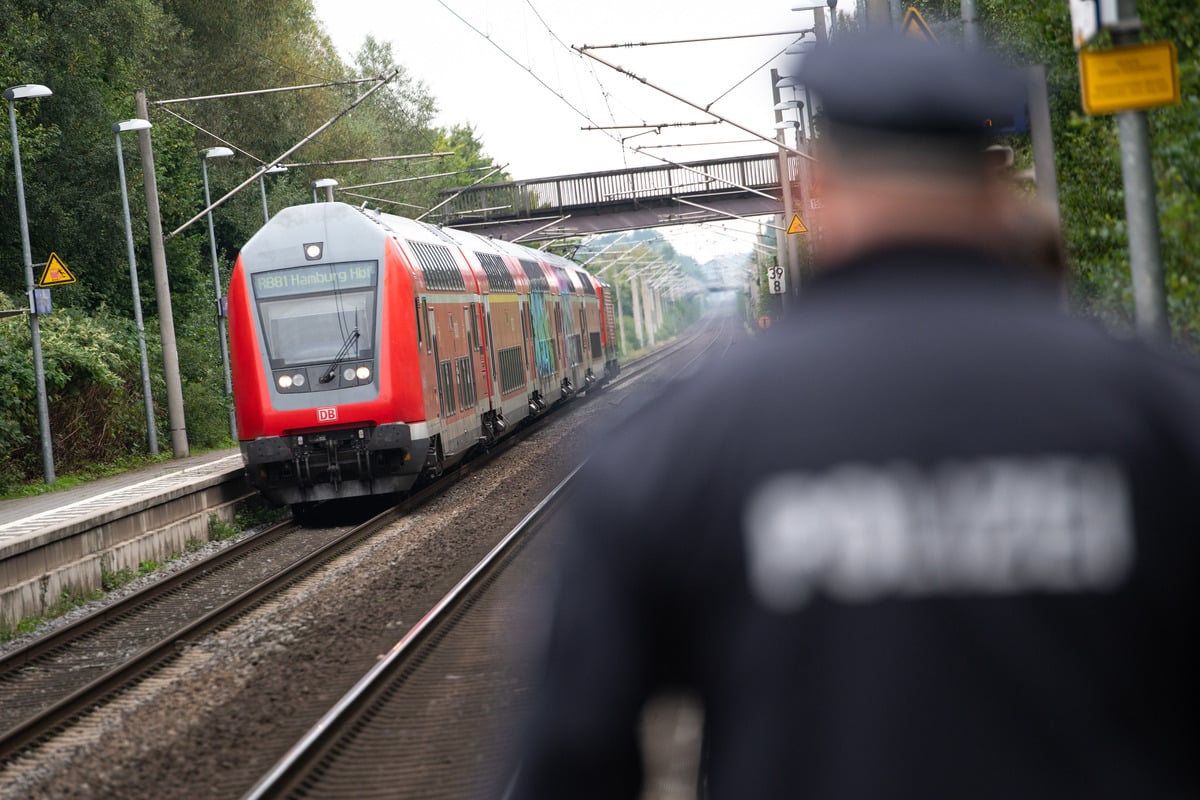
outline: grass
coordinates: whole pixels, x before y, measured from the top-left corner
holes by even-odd
[[[6,622],[0,622],[0,644],[4,643],[36,630],[43,624],[91,601],[103,598],[105,590],[85,590],[80,588],[70,587],[61,592],[57,601],[42,615],[27,617],[21,620],[15,625],[11,625]]]
[[[122,474],[148,466],[174,460],[169,449],[156,456],[144,454],[91,465],[81,469],[55,476],[55,483],[49,486],[39,479],[18,483],[4,483],[0,480],[0,501],[41,495],[72,488],[98,479]],[[200,455],[230,448],[234,443],[228,441],[216,447],[190,450],[190,455]]]
[[[157,456],[145,455],[91,465],[83,469],[56,476],[54,485],[48,485],[42,481],[32,481],[10,485],[0,485],[0,500],[5,500],[36,496],[72,488],[97,479],[119,475],[143,467],[170,460],[172,456],[168,453],[161,453]]]
[[[208,522],[208,531],[209,541],[222,541],[232,538],[241,532],[240,528],[234,523],[227,522],[214,514],[210,514]]]

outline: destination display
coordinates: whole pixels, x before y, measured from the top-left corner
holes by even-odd
[[[312,265],[252,274],[253,291],[257,299],[367,288],[373,288],[376,284],[377,261],[363,261],[328,265]]]

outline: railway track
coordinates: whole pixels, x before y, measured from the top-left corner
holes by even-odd
[[[354,526],[306,527],[293,520],[283,521],[171,576],[0,659],[0,764],[65,728],[74,719],[104,704],[172,659],[188,641],[224,627],[269,598],[284,591],[363,542],[391,522],[430,501],[507,451],[540,427],[535,425],[507,437],[485,454],[461,465],[399,503]]]
[[[187,642],[225,626],[353,548],[393,520],[442,493],[541,427],[536,425],[510,436],[481,458],[474,459],[395,506],[356,526],[302,527],[294,521],[282,522],[227,548],[217,554],[0,658],[0,763],[5,763],[67,728],[76,719],[104,705],[175,658]],[[633,380],[663,359],[694,343],[703,333],[697,332],[628,365],[612,386]]]
[[[491,782],[488,769],[479,770],[480,761],[504,762],[503,725],[479,725],[480,708],[493,715],[503,711],[504,701],[497,692],[497,683],[508,686],[513,680],[492,662],[496,659],[494,622],[518,618],[531,573],[524,558],[519,570],[510,569],[524,551],[535,547],[538,528],[572,479],[574,472],[547,496],[306,734],[246,796],[247,800],[292,797],[358,798],[384,795],[404,785],[406,798],[484,796]]]
[[[529,678],[529,666],[513,659],[513,620],[521,630],[529,610],[525,605],[553,559],[555,531],[542,526],[569,488],[577,467],[420,621],[245,795],[245,800],[284,798],[353,798],[394,796],[397,786],[404,786],[404,797],[440,800],[471,796],[500,796],[513,761],[506,745]],[[732,346],[733,334],[724,326],[674,373],[677,379],[723,344],[722,355]],[[681,345],[680,350],[697,342],[693,339]]]

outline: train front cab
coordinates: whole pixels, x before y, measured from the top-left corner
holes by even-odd
[[[245,245],[237,261],[229,289],[231,361],[240,445],[249,481],[273,502],[296,506],[340,497],[397,492],[409,489],[420,474],[429,444],[429,433],[423,421],[421,386],[411,355],[417,348],[412,278],[401,253],[379,225],[354,208],[335,202],[285,208]]]

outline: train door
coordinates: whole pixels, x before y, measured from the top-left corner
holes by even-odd
[[[488,382],[489,392],[489,398],[501,398],[502,387],[497,362],[497,354],[493,331],[493,319],[490,296],[485,296],[483,304],[484,324],[484,331],[486,350],[484,357],[490,368],[490,378]],[[502,403],[498,403],[493,399],[492,406],[498,405]]]
[[[438,342],[436,318],[436,309],[429,309],[427,303],[423,298],[422,303],[424,307],[433,364],[434,382],[438,400],[438,416],[444,419],[447,415],[447,398],[445,397],[441,364]]]
[[[464,334],[467,340],[466,356],[462,362],[464,375],[462,379],[463,411],[470,407],[477,408],[479,404],[476,387],[483,384],[490,397],[490,389],[486,380],[486,367],[481,358],[478,364],[476,357],[482,350],[477,312],[477,304],[473,303],[464,307]]]

